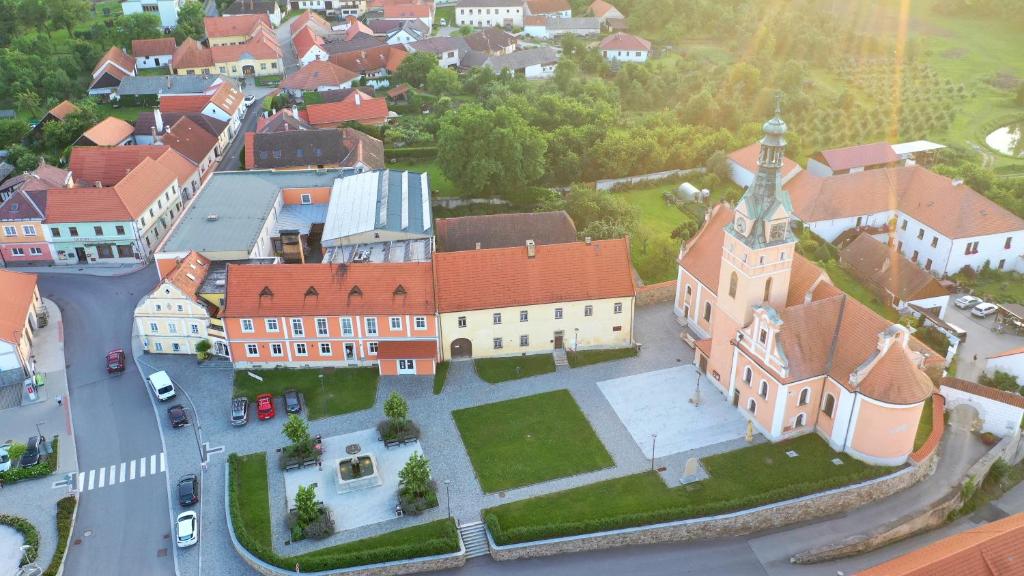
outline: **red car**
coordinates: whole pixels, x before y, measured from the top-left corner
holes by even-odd
[[[107,354],[106,359],[107,373],[122,373],[125,369],[125,354],[124,350],[119,348],[111,351]]]
[[[265,393],[266,394],[261,394],[256,397],[257,411],[258,420],[267,420],[272,419],[275,415],[275,409],[273,403],[273,398],[271,394]]]

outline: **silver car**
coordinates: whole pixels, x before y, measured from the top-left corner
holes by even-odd
[[[176,535],[176,544],[178,548],[185,548],[195,545],[198,541],[198,537],[199,526],[197,513],[193,511],[188,511],[182,513],[177,516],[175,529]]]

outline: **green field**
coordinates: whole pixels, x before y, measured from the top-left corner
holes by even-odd
[[[436,160],[428,161],[397,161],[388,163],[388,168],[396,170],[405,170],[415,172],[427,172],[431,191],[434,197],[459,197],[461,195],[452,182],[445,176]]]
[[[234,396],[246,396],[252,402],[259,393],[271,393],[278,399],[286,389],[295,389],[303,396],[305,409],[310,420],[372,408],[375,402],[379,375],[377,368],[338,368],[321,371],[314,369],[287,369],[236,371],[233,390]],[[264,378],[261,382],[249,376],[250,371]],[[320,373],[324,375],[322,386],[319,377]]]
[[[478,376],[486,382],[493,384],[511,380],[526,378],[556,371],[552,354],[533,354],[535,355],[514,356],[498,358],[481,358],[474,361],[476,371]]]

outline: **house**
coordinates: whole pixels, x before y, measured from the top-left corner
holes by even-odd
[[[279,85],[280,88],[289,92],[296,98],[301,98],[304,92],[314,91],[319,92],[330,90],[338,90],[352,87],[352,83],[359,78],[358,74],[326,60],[317,60],[307,64],[285,77]]]
[[[390,89],[386,93],[387,100],[393,104],[396,103],[404,103],[408,102],[411,88],[407,83],[403,83]]]
[[[0,384],[21,383],[24,378],[35,374],[35,364],[32,348],[36,330],[45,325],[45,308],[41,301],[37,285],[37,275],[31,274],[0,270]]]
[[[256,133],[246,133],[245,148],[246,159],[245,164],[247,169],[299,169],[322,168],[348,168],[358,172],[383,169],[385,167],[383,142],[352,128],[332,129],[319,129]]]
[[[722,203],[714,208],[702,229],[681,247],[674,311],[685,328],[684,339],[694,345],[697,370],[720,393],[768,440],[774,442],[808,433],[818,434],[837,450],[874,465],[902,465],[912,452],[923,406],[935,389],[925,370],[940,370],[945,360],[912,337],[906,327],[886,320],[833,285],[825,272],[795,252],[796,238],[791,231],[792,211],[789,198],[780,181],[787,128],[777,112],[764,126],[757,177],[734,208]]]
[[[613,19],[624,20],[626,16],[614,6],[604,0],[594,0],[587,9],[587,14],[589,14],[599,18],[603,23]]]
[[[253,15],[257,15],[266,14],[272,27],[276,27],[280,26],[282,19],[282,13],[279,5],[276,0],[234,0],[228,7],[221,11],[222,16]]]
[[[160,18],[160,26],[164,28],[175,28],[177,24],[178,14],[180,9],[188,0],[122,0],[121,5],[124,15],[144,13],[157,13]]]
[[[273,34],[271,22],[267,12],[253,14],[246,14],[231,16],[210,16],[204,17],[204,26],[206,33],[209,47],[228,45],[244,44],[262,32],[267,31]]]
[[[984,372],[992,376],[997,370],[1011,375],[1017,378],[1019,383],[1024,381],[1024,347],[1016,347],[995,353],[987,357]]]
[[[878,240],[868,233],[862,232],[839,250],[839,261],[850,273],[873,292],[881,301],[898,310],[905,310],[911,305],[919,308],[936,310],[932,315],[940,319],[944,317],[950,298],[949,291],[943,287],[935,277],[896,251],[894,246]]]
[[[383,242],[422,239],[433,236],[429,183],[426,174],[394,170],[379,170],[355,174],[337,179],[333,184],[320,243],[326,249],[333,247],[373,242]]]
[[[78,107],[68,100],[63,100],[48,111],[32,129],[30,134],[34,136],[42,134],[42,131],[45,124],[53,121],[62,122],[66,117],[79,111]]]
[[[134,321],[144,351],[156,353],[195,354],[198,342],[211,339],[208,330],[212,313],[218,310],[199,296],[199,290],[205,279],[210,267],[210,261],[196,252],[191,252],[168,274],[162,278],[157,287],[139,302],[134,311]]]
[[[807,170],[816,176],[822,177],[859,172],[869,169],[900,166],[901,162],[900,158],[889,144],[884,142],[873,143],[821,151],[814,154],[808,159]]]
[[[93,146],[74,146],[71,151],[68,166],[78,181],[85,185],[97,187],[107,187],[115,185],[146,158],[157,159],[170,149],[166,146],[158,145],[137,145],[112,148],[101,148]]]
[[[427,30],[432,29],[433,25],[435,10],[435,6],[433,1],[400,1],[395,2],[385,1],[380,8],[380,19],[384,20],[407,21],[415,21],[425,26]]]
[[[174,37],[164,37],[166,38],[144,39],[133,40],[131,53],[136,62],[136,69],[149,69],[169,66],[172,57],[177,45]]]
[[[388,45],[384,38],[368,34],[359,33],[350,38],[345,35],[333,34],[325,37],[321,46],[323,50],[330,55],[352,53],[358,53]]]
[[[111,93],[111,98],[126,98],[142,96],[161,96],[165,94],[174,94],[195,95],[204,94],[212,85],[227,81],[227,77],[219,75],[194,75],[188,76],[166,75],[158,76],[136,76],[126,77],[121,83],[115,92]]]
[[[256,130],[257,133],[270,133],[295,130],[309,130],[314,128],[302,119],[297,107],[281,109],[272,115],[268,111],[258,118]]]
[[[601,21],[595,17],[559,17],[543,16],[527,16],[525,20],[524,33],[537,38],[550,38],[565,34],[573,34],[581,36],[589,36],[601,34]]]
[[[371,34],[383,38],[388,45],[405,45],[430,37],[431,28],[418,19],[404,20],[394,20],[378,19],[371,21],[366,25]]]
[[[599,44],[599,50],[605,59],[612,62],[647,62],[651,49],[651,42],[645,39],[625,32],[616,32],[604,38]]]
[[[224,44],[207,48],[190,38],[186,39],[178,48],[172,58],[171,69],[175,75],[198,75],[221,74],[236,78],[279,74],[284,68],[281,49],[274,34],[266,28],[261,27],[259,32],[243,44]]]
[[[489,27],[471,34],[465,37],[465,41],[471,51],[481,52],[491,55],[505,55],[510,54],[516,49],[518,41],[516,36],[496,27]]]
[[[377,365],[382,375],[409,374],[432,375],[439,358],[437,340],[438,328],[430,263],[408,262],[340,265],[336,264],[281,264],[270,266],[228,266],[226,305],[222,314],[231,350],[231,359],[237,369],[258,367],[365,366]]]
[[[395,71],[408,54],[402,47],[385,45],[354,52],[332,54],[329,58],[331,62],[361,75],[369,85],[375,88],[386,87],[389,83],[390,75]]]
[[[289,31],[292,38],[301,30],[308,27],[316,34],[322,36],[326,35],[332,32],[332,25],[326,20],[315,12],[307,10],[294,19],[289,26]]]
[[[70,187],[74,185],[73,177],[71,172],[46,163],[44,158],[40,157],[39,163],[36,169],[31,172],[26,172],[9,178],[0,183],[0,201],[5,201],[15,193],[19,191],[39,191],[55,188]]]
[[[438,250],[446,252],[481,249],[518,247],[525,245],[528,240],[532,240],[536,246],[575,242],[577,238],[576,228],[570,216],[564,211],[481,215],[436,219],[436,235]]]
[[[480,28],[496,26],[500,27],[523,28],[524,18],[526,14],[526,5],[524,0],[458,0],[455,7],[455,21],[457,26],[470,26]]]
[[[527,0],[526,4],[528,14],[535,16],[550,16],[558,18],[570,18],[572,15],[572,8],[568,0]]]
[[[244,112],[244,94],[231,83],[223,82],[210,87],[202,95],[166,94],[160,98],[159,109],[162,114],[175,113],[199,113],[228,124],[229,137],[235,135]]]
[[[1020,551],[1024,545],[1024,513],[1018,513],[959,532],[857,573],[856,576],[922,576],[969,575],[986,576],[1008,575],[1019,573]]]
[[[109,116],[84,132],[74,143],[78,146],[102,146],[106,147],[121,146],[134,143],[133,137],[134,127],[127,122],[119,118]]]
[[[367,4],[366,0],[290,0],[288,3],[289,10],[293,11],[297,10],[314,11],[320,12],[326,14],[333,14],[341,17],[352,16],[358,17],[365,13],[367,9]]]
[[[429,52],[435,54],[438,58],[438,66],[455,69],[459,67],[462,59],[470,50],[469,46],[464,37],[455,37],[440,36],[422,39],[405,46],[411,52]]]
[[[482,65],[492,68],[497,75],[506,70],[514,75],[524,77],[528,79],[541,79],[553,77],[559,58],[557,51],[551,47],[539,47],[520,50],[504,55],[491,56],[484,61]]]
[[[158,109],[147,112],[141,112],[135,124],[135,139],[137,144],[173,144],[175,149],[187,157],[197,162],[201,176],[205,174],[213,160],[219,158],[230,142],[230,133],[227,123],[200,113],[191,112],[162,114]],[[196,125],[213,139],[202,136],[192,136],[191,134]],[[168,133],[174,131],[176,124],[178,128],[172,137],[167,138]],[[182,118],[187,118],[191,122],[178,124]]]
[[[758,159],[760,151],[760,144],[756,142],[752,144],[728,154],[727,159],[730,172],[730,179],[737,185],[745,189],[753,184],[754,178],[758,171]],[[801,167],[795,161],[783,156],[782,163],[781,175],[782,184],[786,185],[795,175],[801,171]]]
[[[109,94],[116,89],[125,77],[134,76],[136,72],[136,61],[121,48],[114,46],[109,49],[100,59],[93,70],[88,90],[89,95],[104,95]]]
[[[178,118],[158,137],[158,141],[176,151],[190,161],[196,166],[198,178],[203,178],[212,167],[220,156],[224,149],[216,136],[201,123],[186,114]],[[183,194],[187,197],[199,189],[197,184],[192,186],[183,186]]]
[[[387,103],[384,98],[376,98],[368,96],[358,90],[353,90],[346,98],[339,102],[312,104],[302,111],[303,119],[316,128],[338,127],[348,122],[356,122],[368,125],[381,125],[387,122],[389,112]]]
[[[446,359],[494,357],[546,353],[562,349],[620,348],[633,345],[634,285],[627,239],[540,245],[529,241],[523,246],[438,253],[434,255],[435,279],[441,330],[441,353]]]
[[[296,57],[300,62],[301,66],[304,67],[315,61],[328,59],[329,55],[323,47],[325,43],[322,37],[316,34],[311,26],[304,26],[292,38],[293,51]]]
[[[39,264],[53,262],[53,255],[46,236],[46,230],[43,224],[45,216],[46,190],[29,191],[18,190],[0,204],[0,223],[3,233],[0,237],[0,261],[4,266],[17,265],[24,263]]]

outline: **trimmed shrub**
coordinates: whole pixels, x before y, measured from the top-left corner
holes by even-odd
[[[384,420],[379,423],[377,427],[380,438],[384,441],[389,441],[401,440],[407,438],[419,438],[420,432],[419,428],[414,422],[407,420],[400,423],[390,420]]]
[[[423,147],[389,148],[385,149],[385,157],[389,160],[409,160],[420,159],[427,160],[436,158],[438,151],[437,146],[425,146]]]
[[[47,569],[43,572],[42,576],[56,576],[63,562],[72,526],[72,521],[77,505],[77,498],[69,496],[58,501],[56,514],[57,530],[58,534],[54,554]]]
[[[0,473],[0,480],[7,484],[29,479],[41,478],[51,475],[56,469],[58,461],[58,437],[54,436],[51,445],[51,454],[47,455],[45,459],[34,465],[24,468],[13,468],[7,471]]]
[[[22,555],[22,560],[20,566],[36,560],[38,555],[39,537],[37,529],[26,519],[12,515],[0,514],[0,525],[4,525],[14,529],[22,535],[25,545],[31,546],[26,554]]]

